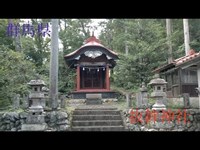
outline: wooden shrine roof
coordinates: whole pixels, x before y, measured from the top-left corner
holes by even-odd
[[[83,45],[78,49],[64,56],[66,60],[67,59],[73,59],[77,57],[79,55],[85,52],[87,49],[84,48],[91,47],[98,47],[102,48],[102,51],[103,49],[105,53],[114,59],[118,59],[118,54],[110,49],[106,48],[105,46],[101,44],[99,40],[94,36],[89,37],[87,40],[86,40],[84,45]]]

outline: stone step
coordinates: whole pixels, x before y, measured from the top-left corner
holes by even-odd
[[[116,115],[120,114],[120,111],[116,110],[75,110],[73,114],[74,115]]]
[[[72,115],[73,120],[120,120],[121,118],[121,116],[119,115]]]
[[[93,105],[89,105],[91,106],[87,106],[83,107],[84,106],[76,108],[76,110],[117,110],[117,108],[113,107],[106,107],[102,106],[96,107],[95,108],[96,104],[93,109]]]
[[[72,131],[125,131],[125,128],[122,126],[81,126],[77,127],[72,127]]]
[[[72,125],[75,127],[76,126],[116,126],[123,125],[123,124],[122,120],[85,120],[83,121],[72,121]]]
[[[102,103],[101,99],[86,99],[86,105],[93,105],[102,104]]]
[[[74,110],[72,117],[72,126],[71,130],[74,131],[125,131],[125,127],[123,125],[123,120],[120,111],[113,107],[99,107],[96,105],[93,106],[91,105],[92,106],[79,108]]]

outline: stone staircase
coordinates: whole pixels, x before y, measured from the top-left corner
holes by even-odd
[[[78,108],[74,110],[72,117],[72,131],[125,131],[125,129],[122,116],[121,115],[119,110],[116,109],[118,108]]]

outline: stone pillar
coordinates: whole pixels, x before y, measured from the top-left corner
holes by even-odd
[[[29,106],[29,102],[28,95],[23,94],[22,101],[22,107],[23,109],[27,109]]]
[[[142,107],[142,96],[140,91],[136,93],[136,107],[138,108]]]
[[[127,91],[126,96],[127,107],[128,109],[132,107],[132,102],[130,98],[130,95]]]
[[[60,99],[61,101],[61,108],[65,108],[66,104],[65,95],[61,95]]]
[[[45,98],[41,99],[41,104],[44,109],[48,106],[49,107],[50,106],[49,103],[50,103],[49,100],[49,89],[46,87],[42,87],[42,91],[44,95],[44,97]]]
[[[13,99],[13,109],[19,109],[20,103],[20,95],[18,94],[14,94]]]
[[[110,85],[109,72],[109,65],[107,63],[106,68],[106,89],[109,90],[110,90]]]
[[[143,81],[142,85],[141,89],[140,89],[142,97],[142,105],[143,105],[147,106],[148,102],[148,94],[147,89],[144,82]]]
[[[77,69],[76,74],[77,72],[77,78],[76,83],[77,81],[76,85],[77,83],[77,90],[76,88],[77,91],[80,90],[80,65],[77,65]]]
[[[51,19],[52,26],[51,41],[51,45],[50,62],[50,69],[49,78],[50,82],[49,89],[49,95],[50,105],[52,110],[56,110],[58,106],[57,102],[58,96],[58,52],[59,54],[58,41],[59,37],[58,36],[58,25],[59,19]]]
[[[189,96],[190,98],[189,93],[183,93],[182,96],[183,96],[184,108],[189,108],[190,107],[190,103]]]
[[[136,104],[137,108],[140,108],[147,107],[148,103],[147,88],[146,89],[145,84],[143,81],[142,86],[143,87],[141,87],[139,92],[137,93],[136,98]]]

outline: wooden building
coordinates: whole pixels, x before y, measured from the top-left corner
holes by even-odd
[[[198,97],[198,95],[195,89],[196,88],[198,87],[197,68],[198,69],[200,62],[200,52],[196,53],[194,50],[190,50],[188,55],[186,56],[184,56],[175,60],[171,63],[158,68],[154,70],[154,73],[159,73],[161,77],[165,79],[167,82],[166,92],[168,97],[177,97],[182,96],[183,93],[187,93],[191,96],[189,97]]]
[[[109,75],[110,71],[116,64],[115,60],[118,59],[118,54],[113,51],[109,49],[102,45],[98,39],[97,40],[95,36],[92,36],[86,40],[84,45],[83,45],[78,49],[69,54],[64,56],[65,60],[67,64],[70,68],[76,68],[76,90],[72,92],[73,96],[73,98],[85,98],[86,93],[101,93],[103,97],[103,98],[112,97],[113,97],[113,93],[110,89],[110,80]]]

